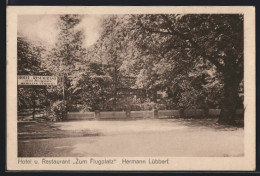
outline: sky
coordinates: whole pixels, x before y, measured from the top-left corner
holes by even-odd
[[[56,26],[57,26],[57,22],[59,17],[58,15],[22,15],[18,17],[18,23],[17,30],[18,28],[18,33],[33,41],[46,43],[46,44],[51,46],[55,44],[58,33],[59,32]],[[84,33],[86,36],[86,41],[84,41],[85,45],[86,48],[90,46],[96,42],[99,37],[100,26],[100,22],[101,16],[87,15],[82,18],[82,22],[75,27],[78,29],[83,29]]]

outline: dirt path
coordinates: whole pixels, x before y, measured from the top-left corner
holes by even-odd
[[[243,136],[244,132],[243,128],[229,128],[215,125],[215,120],[192,120],[172,119],[168,120],[142,120],[120,121],[84,121],[64,122],[54,123],[46,125],[54,130],[49,133],[50,138],[33,139],[29,136],[22,138],[20,135],[19,144],[19,156],[41,156],[58,156],[71,157],[80,156],[124,156],[134,157],[149,156],[166,156],[185,157],[198,156],[202,157],[217,156],[242,156],[244,148],[243,145]],[[55,136],[55,132],[60,135]]]

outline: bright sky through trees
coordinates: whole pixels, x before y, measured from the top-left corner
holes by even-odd
[[[45,43],[49,45],[54,45],[56,41],[58,33],[59,32],[57,28],[58,15],[24,15],[17,17],[19,18],[18,23],[18,32],[19,34],[24,36],[28,39],[32,41]],[[100,33],[100,22],[101,16],[94,16],[86,15],[88,16],[83,16],[83,17],[80,23],[76,28],[77,29],[84,29],[84,35],[86,35],[86,41],[84,41],[86,48],[93,44],[98,40]]]

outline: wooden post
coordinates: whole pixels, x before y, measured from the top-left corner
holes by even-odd
[[[158,115],[158,109],[154,109],[154,117],[156,120],[159,116]]]
[[[204,112],[204,118],[208,118],[209,114],[208,100],[206,96],[204,103],[205,103]]]
[[[126,117],[129,118],[131,117],[131,111],[128,107],[126,110]]]
[[[62,83],[63,87],[62,85],[63,93],[63,102],[65,105],[65,84],[64,86],[65,82],[65,79],[63,75],[62,79]]]
[[[97,110],[95,112],[95,118],[98,119],[100,118],[100,112],[101,111]]]
[[[33,108],[32,115],[32,119],[35,120],[35,112],[36,100],[35,102],[36,97],[35,92],[35,88],[33,88],[33,92],[32,96],[33,102]]]
[[[62,78],[63,82],[62,85],[64,86],[62,87],[63,93],[63,108],[65,108],[65,113],[63,110],[62,113],[63,120],[67,118],[67,106],[65,94],[65,78],[64,74]]]
[[[184,108],[182,106],[179,110],[180,118],[185,118],[184,113]]]
[[[114,69],[114,108],[113,108],[115,112],[117,109],[117,83],[118,79],[117,78],[117,68],[115,64]],[[115,59],[116,61],[116,58]]]

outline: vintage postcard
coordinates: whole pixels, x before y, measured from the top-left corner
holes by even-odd
[[[125,171],[189,171],[193,170],[206,171],[255,171],[255,28],[255,8],[248,6],[192,6],[188,7],[158,6],[129,6],[105,7],[101,6],[67,7],[14,6],[7,8],[7,170],[26,170]]]

